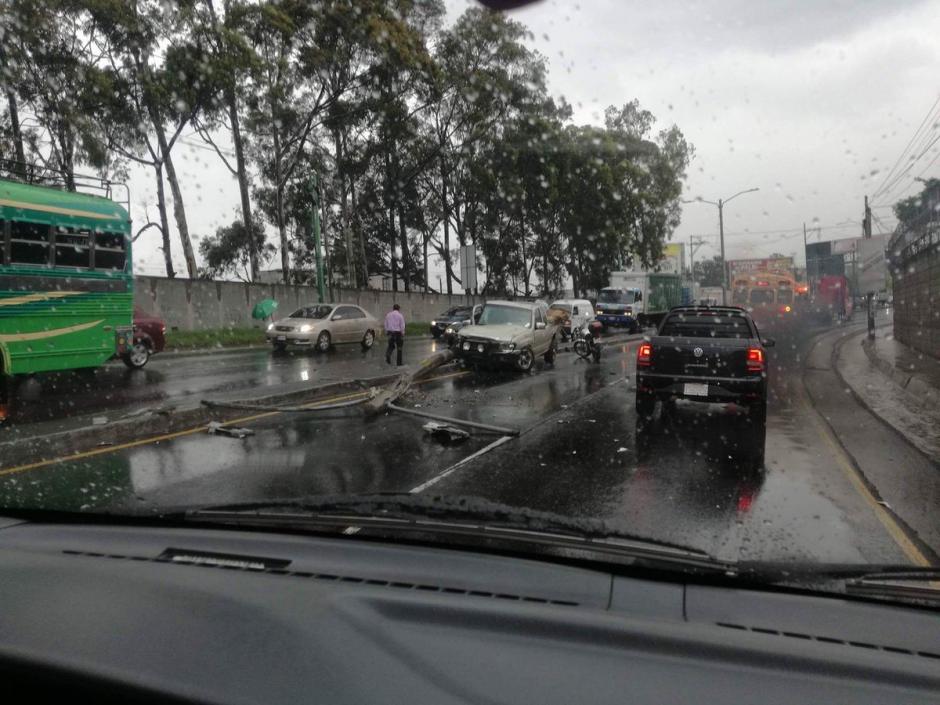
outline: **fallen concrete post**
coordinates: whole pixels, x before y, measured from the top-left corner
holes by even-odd
[[[451,424],[468,427],[501,435],[512,436],[517,436],[521,434],[520,430],[450,417],[409,408],[398,406],[390,402],[386,407],[388,410],[409,415],[445,422]]]
[[[401,375],[389,388],[381,390],[363,405],[367,413],[374,414],[380,413],[402,396],[408,392],[412,384],[425,378],[434,370],[453,361],[455,356],[452,350],[446,349],[434,353],[423,360],[413,372]]]

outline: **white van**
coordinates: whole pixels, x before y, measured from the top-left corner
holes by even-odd
[[[552,309],[564,310],[567,314],[567,321],[561,326],[562,338],[565,340],[569,339],[573,329],[579,326],[583,326],[588,322],[594,320],[595,316],[595,311],[590,301],[585,299],[562,299],[552,303],[549,308]]]

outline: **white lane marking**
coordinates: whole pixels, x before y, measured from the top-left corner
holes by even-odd
[[[480,456],[513,439],[513,436],[502,436],[490,444],[484,447],[454,464],[436,476],[425,482],[410,490],[410,493],[419,493],[432,486],[453,473],[466,464]]]

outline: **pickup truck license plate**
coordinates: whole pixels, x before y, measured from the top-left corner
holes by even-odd
[[[684,383],[684,394],[687,396],[708,396],[708,384],[692,383]]]
[[[286,336],[277,336],[276,339],[278,342],[282,342],[286,341]]]

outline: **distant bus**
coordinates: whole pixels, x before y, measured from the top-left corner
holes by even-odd
[[[788,306],[792,309],[797,288],[797,283],[791,275],[785,273],[769,272],[748,272],[737,275],[732,283],[732,304],[744,307],[751,306],[760,306],[777,305],[785,311]]]
[[[17,375],[95,367],[116,356],[126,356],[133,339],[133,282],[129,215],[126,209],[108,198],[0,179],[0,422],[9,412],[10,379]]]
[[[798,314],[798,284],[793,276],[784,272],[755,271],[736,274],[732,282],[731,303],[748,309],[758,325],[781,327],[793,323]]]

